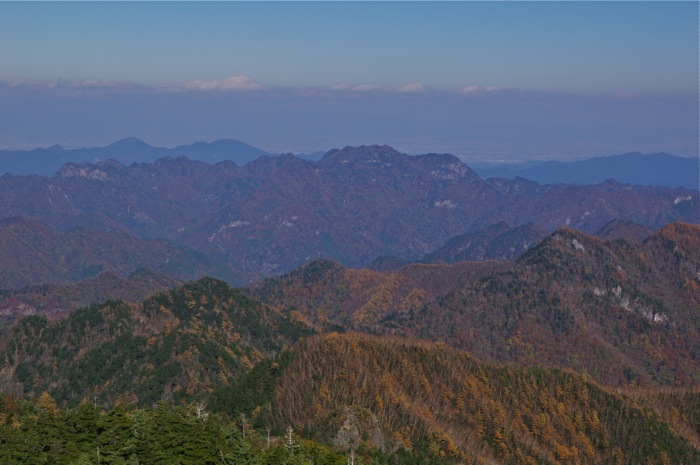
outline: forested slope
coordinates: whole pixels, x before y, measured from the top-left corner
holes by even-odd
[[[0,388],[2,392],[33,396],[47,390],[62,405],[77,405],[84,398],[108,407],[121,400],[149,406],[160,400],[178,403],[206,397],[217,385],[229,383],[266,356],[273,355],[299,338],[312,332],[304,323],[291,319],[268,307],[247,298],[221,281],[205,278],[170,291],[156,295],[137,305],[114,301],[77,310],[65,319],[50,321],[43,317],[29,317],[21,320],[0,336]]]
[[[672,386],[699,386],[700,380],[700,226],[675,222],[664,227],[640,244],[621,239],[608,241],[568,228],[559,229],[514,262],[464,262],[451,265],[411,265],[389,272],[347,269],[329,262],[315,262],[287,275],[267,280],[244,290],[248,295],[288,312],[299,312],[311,321],[360,331],[409,336],[441,341],[466,350],[485,360],[526,365],[539,364],[568,367],[588,374],[598,381],[613,385]]]
[[[700,459],[700,452],[683,426],[700,418],[696,409],[685,412],[685,421],[666,423],[652,411],[662,403],[649,392],[642,397],[611,391],[593,382],[587,377],[559,369],[506,367],[482,363],[467,353],[431,342],[353,334],[341,335],[333,333],[300,341],[286,360],[245,376],[254,378],[257,389],[241,390],[245,382],[217,393],[221,402],[212,404],[236,415],[244,411],[258,427],[291,425],[304,434],[348,451],[362,446],[387,451],[403,448],[418,451],[456,463],[540,464],[695,463]],[[692,404],[697,393],[688,398],[676,397],[676,411]],[[239,396],[244,392],[254,393],[257,402],[242,403]]]

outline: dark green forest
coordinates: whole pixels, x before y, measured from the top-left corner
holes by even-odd
[[[163,465],[337,465],[350,463],[372,465],[407,464],[426,465],[446,462],[441,457],[402,449],[390,452],[383,452],[362,447],[346,450],[299,437],[291,426],[280,430],[254,428],[244,417],[234,420],[225,415],[209,413],[203,405],[171,406],[162,402],[150,409],[140,409],[124,404],[119,404],[108,410],[102,410],[90,403],[84,403],[75,408],[59,409],[49,394],[43,394],[35,401],[20,400],[10,396],[0,396],[0,463],[9,465],[32,464],[80,465],[97,464],[128,465],[144,464]]]

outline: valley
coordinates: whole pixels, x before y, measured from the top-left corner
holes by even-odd
[[[47,463],[83,463],[99,443],[102,457],[158,463],[175,453],[199,463],[253,463],[480,464],[693,463],[700,459],[700,314],[700,238],[698,190],[630,185],[610,180],[598,185],[542,185],[524,179],[482,178],[452,155],[409,156],[382,145],[331,150],[318,161],[266,154],[243,165],[168,158],[125,166],[115,161],[64,165],[55,177],[6,175],[0,178],[0,255],[3,265],[0,276],[0,421],[1,461],[23,463],[34,453]],[[56,419],[102,433],[78,439]],[[206,427],[215,444],[187,428]],[[161,455],[157,459],[153,444],[165,440]],[[138,423],[149,436],[131,436]],[[173,428],[158,440],[155,428]]]

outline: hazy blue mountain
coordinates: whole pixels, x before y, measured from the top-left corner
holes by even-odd
[[[322,159],[326,152],[324,151],[315,151],[317,152],[306,153],[302,153],[296,154],[297,157],[307,161],[319,161]]]
[[[469,165],[483,178],[500,177],[510,179],[521,177],[543,184],[565,183],[570,184],[598,184],[608,179],[613,179],[619,182],[637,185],[650,185],[672,187],[683,187],[697,189],[700,182],[700,167],[698,158],[684,158],[664,153],[644,154],[633,152],[614,156],[598,157],[580,161],[568,162],[553,161],[541,162],[530,162],[519,164],[477,164]]]
[[[214,164],[225,160],[229,160],[241,166],[257,159],[262,156],[273,154],[240,141],[231,139],[222,139],[211,143],[203,142],[196,142],[190,145],[184,145],[178,146],[172,149],[169,155],[174,157],[185,156],[190,159]]]
[[[66,164],[54,177],[0,175],[0,217],[21,216],[67,234],[76,227],[101,231],[119,230],[144,240],[166,239],[177,245],[189,247],[226,263],[236,277],[215,276],[240,283],[286,272],[317,258],[331,259],[350,267],[366,266],[378,257],[391,256],[410,261],[419,260],[456,236],[473,233],[501,222],[516,226],[530,223],[547,233],[566,225],[592,234],[616,218],[654,229],[673,221],[698,222],[698,190],[632,185],[609,181],[596,185],[542,185],[524,178],[484,180],[456,157],[446,154],[406,155],[386,146],[375,145],[331,150],[318,162],[305,161],[293,155],[263,156],[241,167],[228,160],[212,164],[183,157],[165,157],[153,163],[133,163],[127,167],[116,161]],[[517,235],[503,237],[485,248],[484,257],[496,258],[531,241]]]
[[[196,142],[190,145],[181,145],[171,149],[152,146],[137,138],[132,137],[120,140],[108,146],[76,149],[65,149],[58,145],[26,151],[0,150],[0,175],[7,173],[22,175],[34,174],[50,176],[56,173],[65,163],[95,163],[111,159],[127,166],[133,163],[151,163],[164,157],[186,157],[192,160],[206,162],[212,164],[227,160],[232,161],[240,166],[269,153],[240,141],[229,139],[224,139],[213,142]]]

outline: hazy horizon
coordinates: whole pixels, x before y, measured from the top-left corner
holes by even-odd
[[[388,144],[405,153],[448,152],[470,161],[570,160],[630,152],[666,152],[681,156],[699,156],[697,2],[395,2],[373,3],[220,2],[208,3],[1,3],[0,8],[0,43],[11,45],[0,50],[0,149],[29,149],[59,144],[67,148],[104,146],[126,137],[138,137],[151,145],[167,147],[228,138],[236,139],[270,152],[313,152],[351,145]]]

